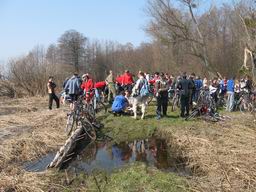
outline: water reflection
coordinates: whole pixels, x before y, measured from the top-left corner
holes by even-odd
[[[170,167],[168,159],[167,146],[165,141],[161,139],[153,138],[142,140],[136,140],[132,142],[123,142],[114,144],[110,142],[100,142],[92,143],[85,148],[78,156],[77,160],[72,162],[69,167],[78,171],[92,172],[94,170],[102,170],[110,172],[114,169],[119,168],[127,164],[137,161],[143,162],[150,166],[154,166],[160,169],[166,169]]]

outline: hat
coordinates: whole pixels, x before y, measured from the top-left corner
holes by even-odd
[[[89,77],[89,74],[87,73],[85,74],[83,74],[82,77],[83,78],[87,77],[85,76]]]

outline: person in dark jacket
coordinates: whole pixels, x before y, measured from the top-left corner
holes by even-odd
[[[52,110],[52,107],[53,99],[56,103],[57,108],[59,108],[60,102],[59,103],[59,98],[56,96],[55,91],[56,85],[53,81],[53,77],[51,76],[50,76],[48,81],[47,86],[49,97],[49,110]]]
[[[180,80],[177,86],[177,87],[180,91],[181,97],[181,112],[180,116],[183,118],[189,115],[189,109],[190,93],[191,88],[192,90],[192,85],[190,80],[187,79],[187,77],[186,73],[183,73],[183,76],[182,80]],[[185,113],[186,111],[186,115]]]
[[[189,78],[190,84],[191,82],[190,95],[190,99],[189,97],[190,101],[189,102],[192,107],[193,104],[194,99],[193,101],[193,99],[195,95],[196,90],[195,85],[195,73],[192,73]]]
[[[251,92],[253,88],[253,84],[251,79],[249,75],[246,75],[245,80],[245,86],[242,88],[245,89],[248,93],[252,93]]]

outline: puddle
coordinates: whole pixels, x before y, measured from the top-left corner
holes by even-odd
[[[23,166],[26,171],[35,172],[40,172],[46,170],[49,163],[54,159],[55,155],[55,153],[50,153],[37,160],[23,164],[25,165]]]
[[[118,144],[113,144],[110,142],[100,142],[92,143],[84,149],[80,156],[78,154],[76,161],[70,162],[69,168],[74,170],[77,172],[85,172],[90,173],[95,170],[101,170],[105,171],[109,173],[116,169],[120,168],[128,164],[130,164],[136,161],[143,162],[149,166],[154,166],[160,169],[167,169],[171,167],[168,160],[167,146],[165,141],[160,139],[154,139],[150,139],[142,140],[136,140],[130,143],[126,142],[122,142]]]
[[[91,143],[81,150],[72,161],[62,166],[62,168],[66,168],[71,171],[78,173],[85,172],[89,174],[96,170],[100,171],[104,171],[110,173],[114,170],[136,162],[143,162],[148,166],[152,166],[163,171],[177,172],[183,175],[189,175],[189,174],[182,165],[177,168],[171,159],[171,154],[168,153],[168,147],[165,140],[160,139],[153,137],[149,139],[140,140],[136,140],[132,142],[127,142],[115,143],[107,141],[99,141]],[[39,160],[28,164],[24,167],[28,171],[41,171],[45,170],[47,166],[54,158],[54,154],[48,154]]]

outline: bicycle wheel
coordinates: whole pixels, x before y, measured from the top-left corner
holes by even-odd
[[[96,115],[95,112],[95,110],[93,104],[87,104],[86,108],[87,106],[87,111],[88,111],[91,117],[93,117],[94,120]]]
[[[242,102],[239,104],[239,108],[240,112],[244,113],[247,109],[248,111],[248,106],[247,108],[246,103]]]
[[[172,112],[176,110],[178,102],[178,101],[177,97],[174,97],[172,103]]]
[[[95,141],[97,136],[96,137],[96,132],[93,128],[92,130],[86,131],[87,134],[89,138],[93,141]]]
[[[148,106],[150,102],[151,103],[154,97],[153,95],[150,95],[147,100],[147,104]]]
[[[199,109],[197,109],[193,111],[192,112],[189,116],[185,118],[186,121],[195,117],[199,114]]]
[[[218,122],[219,120],[219,119],[213,116],[207,115],[205,115],[201,117],[203,120],[213,122]]]
[[[103,108],[106,114],[107,110],[107,106],[104,104],[105,103],[101,101],[103,100],[96,100],[96,104],[95,113],[101,112],[99,111]]]
[[[75,123],[75,113],[74,112],[70,112],[72,113],[68,115],[66,127],[65,131],[67,134],[69,136],[73,130]]]
[[[253,103],[249,103],[248,106],[248,111],[251,113],[253,113],[254,109],[255,111]]]
[[[95,139],[96,141],[97,134],[96,136],[96,131],[94,127],[91,122],[90,123],[87,119],[83,119],[82,124],[84,130],[87,135],[90,139],[94,141]]]

